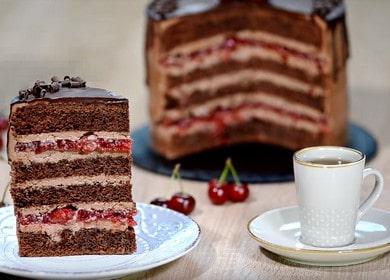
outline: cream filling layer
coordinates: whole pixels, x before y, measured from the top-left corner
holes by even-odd
[[[49,235],[52,240],[57,242],[61,240],[61,232],[64,230],[70,230],[74,233],[82,229],[103,229],[113,231],[123,231],[128,228],[128,224],[125,222],[113,222],[106,220],[99,220],[97,221],[84,222],[80,221],[71,223],[66,225],[54,224],[39,224],[19,225],[19,230],[22,232],[41,233],[45,233]]]
[[[168,75],[177,76],[182,76],[197,69],[205,69],[217,64],[230,60],[240,62],[247,62],[254,58],[269,60],[284,64],[288,67],[299,69],[306,72],[308,75],[315,76],[322,74],[322,71],[327,74],[330,70],[330,64],[326,58],[325,54],[319,54],[315,51],[303,52],[306,54],[312,55],[322,60],[321,70],[315,61],[310,60],[300,56],[290,55],[286,58],[285,56],[280,54],[277,50],[255,46],[242,45],[238,46],[233,50],[226,50],[214,51],[204,57],[195,59],[183,59],[179,65],[171,64],[169,62],[175,62],[175,55],[179,53],[183,55],[189,54],[192,51],[200,50],[209,47],[216,47],[222,44],[226,38],[225,36],[221,36],[209,42],[205,43],[203,47],[199,43],[195,44],[192,50],[185,50],[184,52],[180,52],[177,50],[162,55],[162,59],[167,59],[168,64],[160,64],[160,71]],[[242,34],[237,36],[238,39],[256,39],[256,35],[254,38],[249,37],[250,31],[247,31]],[[271,37],[269,36],[257,35],[261,41],[264,37]],[[268,39],[267,42],[274,43],[278,43],[278,41],[273,41]],[[285,46],[283,43],[281,46]]]
[[[242,30],[235,33],[235,37],[243,39],[257,40],[262,41],[268,43],[272,43],[281,45],[304,53],[315,54],[319,54],[319,49],[313,45],[308,44],[292,39],[273,34],[263,31]],[[206,38],[189,42],[190,43],[183,44],[171,49],[168,54],[170,55],[174,55],[178,53],[190,53],[196,51],[200,49],[204,49],[210,47],[221,44],[231,34],[220,34]]]
[[[275,85],[299,92],[303,94],[309,94],[312,96],[321,96],[325,93],[321,87],[311,85],[288,77],[289,76],[282,75],[267,71],[249,70],[243,70],[236,72],[218,75],[195,81],[190,83],[186,83],[171,89],[167,94],[177,99],[186,98],[198,91],[206,91],[215,94],[221,87],[227,87],[250,82],[269,82]]]
[[[237,113],[240,120],[236,122],[235,118],[226,118],[223,124],[227,127],[238,125],[253,120],[261,120],[271,122],[278,125],[292,128],[299,129],[313,133],[317,133],[321,132],[321,127],[320,125],[304,119],[295,119],[286,115],[282,115],[272,111],[261,108],[248,108]],[[215,123],[211,121],[199,122],[195,122],[192,126],[187,129],[183,130],[177,125],[168,126],[160,125],[155,126],[158,136],[169,142],[173,137],[180,135],[193,135],[201,132],[216,133],[220,128],[220,123]]]
[[[25,182],[12,185],[12,188],[41,188],[54,187],[61,188],[72,185],[82,185],[86,184],[91,185],[98,183],[104,186],[108,185],[112,185],[125,184],[130,183],[130,176],[116,175],[106,175],[102,174],[95,176],[79,176],[65,177],[49,178],[38,180],[30,180]]]
[[[62,160],[67,160],[69,161],[81,159],[90,159],[102,157],[127,157],[130,155],[123,153],[112,153],[108,152],[102,153],[94,152],[87,154],[82,154],[70,152],[48,151],[40,154],[36,154],[33,152],[16,152],[10,157],[11,161],[17,162],[21,162],[25,164],[38,163],[54,163],[58,162]]]
[[[217,108],[226,109],[235,108],[245,104],[264,104],[274,108],[278,108],[282,110],[287,110],[290,112],[296,112],[301,115],[320,120],[323,116],[322,112],[311,107],[298,103],[294,103],[283,98],[271,95],[261,92],[255,92],[250,95],[243,93],[238,93],[232,96],[222,97],[211,100],[205,104],[195,105],[185,109],[177,109],[167,110],[164,115],[166,120],[176,121],[194,116],[197,117],[203,117],[211,115]]]
[[[8,149],[9,160],[14,161],[19,161],[28,164],[34,162],[41,163],[52,162],[57,162],[61,160],[70,160],[94,158],[107,156],[116,157],[128,156],[129,155],[118,153],[109,153],[111,152],[101,153],[93,152],[89,154],[81,154],[70,152],[47,151],[39,154],[32,152],[16,152],[15,147],[17,143],[30,143],[36,141],[48,141],[67,140],[76,141],[90,133],[86,131],[72,131],[70,132],[64,132],[48,133],[24,135],[14,135],[12,132],[9,138]],[[95,132],[93,137],[107,139],[126,140],[130,140],[129,132]]]
[[[23,142],[44,141],[54,141],[64,139],[70,140],[74,141],[79,139],[86,135],[92,133],[88,131],[66,131],[68,132],[63,132],[43,133],[39,134],[19,135],[13,135],[14,140],[17,142]],[[97,138],[110,139],[130,139],[129,132],[92,132]]]
[[[23,215],[36,214],[44,214],[52,211],[57,208],[61,208],[70,205],[70,204],[78,209],[89,210],[105,210],[109,209],[118,210],[125,209],[130,210],[135,208],[135,202],[94,202],[92,203],[71,203],[51,205],[37,206],[22,208],[17,208],[17,212]]]

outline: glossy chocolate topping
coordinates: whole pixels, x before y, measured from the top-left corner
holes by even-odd
[[[12,104],[16,103],[29,102],[37,100],[56,100],[80,98],[81,99],[102,99],[121,100],[125,100],[125,98],[104,89],[96,88],[86,87],[86,82],[79,77],[75,77],[71,78],[69,76],[65,76],[63,81],[60,80],[56,77],[51,78],[51,83],[46,83],[42,81],[37,81],[32,88],[20,91],[18,96],[12,100]]]
[[[333,21],[344,16],[345,10],[343,0],[153,0],[148,6],[147,11],[147,15],[154,20],[160,20],[194,14],[205,12],[223,7],[227,5],[235,6],[233,5],[255,5],[259,8],[273,8],[306,15],[319,15],[327,21]]]

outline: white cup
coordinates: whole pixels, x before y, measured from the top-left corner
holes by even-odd
[[[301,236],[301,242],[314,246],[321,247],[335,247],[347,245],[353,243],[355,238],[355,229],[357,221],[370,209],[379,197],[383,189],[383,176],[376,170],[369,168],[364,168],[365,164],[365,155],[357,150],[343,147],[325,146],[319,146],[302,149],[294,154],[294,173],[297,190],[298,202],[300,210]],[[360,205],[361,188],[363,179],[372,174],[375,178],[375,185],[371,193],[365,201]],[[336,165],[317,163],[322,161],[334,159],[350,163],[338,164]]]

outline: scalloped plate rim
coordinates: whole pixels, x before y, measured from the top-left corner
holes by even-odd
[[[47,272],[43,272],[11,268],[0,263],[0,272],[16,276],[27,277],[33,279],[109,279],[126,276],[130,274],[144,271],[161,266],[174,261],[189,253],[199,244],[201,236],[201,229],[198,223],[191,218],[182,214],[169,209],[164,208],[164,211],[170,212],[174,215],[183,217],[190,220],[196,227],[198,231],[195,240],[181,252],[165,259],[142,266],[133,268],[126,268],[108,271],[102,271],[94,273],[86,272]],[[137,202],[137,206],[140,205],[152,209],[158,207],[150,204]],[[12,208],[12,206],[8,206],[0,209],[0,212]],[[103,256],[111,256],[109,255],[100,255]],[[158,251],[158,248],[154,249]],[[66,257],[60,257],[65,259]]]

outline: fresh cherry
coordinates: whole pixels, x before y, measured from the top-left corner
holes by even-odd
[[[51,212],[49,215],[50,220],[52,223],[65,224],[70,220],[73,218],[75,212],[74,211],[74,210],[67,208],[58,208]]]
[[[217,179],[211,179],[213,180],[209,181],[208,195],[212,203],[216,205],[221,205],[225,203],[227,201],[228,197],[226,190],[225,185],[221,185]]]
[[[230,201],[235,202],[242,202],[246,200],[247,199],[249,195],[249,191],[248,184],[246,183],[239,184],[233,183],[229,183],[227,187],[227,194]]]
[[[189,194],[182,192],[178,192],[180,193],[175,193],[171,198],[169,204],[169,208],[176,211],[186,215],[190,214],[194,209],[196,203],[194,197]]]
[[[0,116],[0,131],[4,131],[8,129],[8,119],[2,116]]]
[[[231,159],[229,157],[226,161],[225,166],[218,181],[216,178],[209,181],[208,188],[208,195],[212,203],[218,205],[224,204],[228,199],[233,202],[241,202],[246,200],[249,195],[249,191],[248,184],[241,184],[238,174],[232,163]],[[227,177],[230,172],[234,179],[234,183],[230,183],[226,182]]]
[[[170,200],[163,198],[159,197],[157,198],[152,200],[150,203],[151,204],[162,207],[167,208],[169,208]]]

